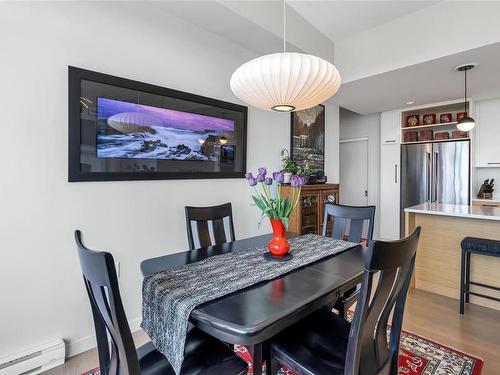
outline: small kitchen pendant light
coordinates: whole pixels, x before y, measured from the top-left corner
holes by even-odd
[[[475,67],[478,64],[472,63],[468,63],[470,64],[465,64],[457,66],[456,69],[457,71],[464,72],[464,111],[467,115],[459,120],[457,123],[457,128],[462,131],[469,131],[474,128],[475,124],[475,120],[468,115],[467,108],[467,71]]]
[[[230,81],[230,85],[234,94],[242,100],[250,105],[261,109],[285,112],[300,110],[316,106],[335,94],[339,89],[341,82],[340,74],[333,64],[317,56],[302,53],[286,52],[286,4],[283,0],[283,52],[265,55],[254,59],[240,66],[233,74]]]

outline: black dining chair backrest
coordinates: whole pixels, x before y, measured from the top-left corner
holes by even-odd
[[[417,227],[412,234],[404,239],[390,242],[378,241],[373,241],[369,244],[365,257],[365,266],[359,298],[354,315],[348,344],[344,374],[377,375],[393,374],[397,375],[399,347],[406,296],[413,272],[417,247],[421,229]],[[390,324],[391,328],[389,343],[387,339],[387,329],[392,309],[394,308]],[[378,280],[374,277],[378,273]],[[375,290],[371,291],[374,285]]]
[[[327,203],[324,208],[323,229],[323,236],[327,235],[329,219],[330,216],[333,217],[333,228],[331,232],[331,237],[341,240],[345,240],[356,243],[360,243],[362,239],[365,239],[368,244],[372,240],[373,234],[375,211],[375,206],[353,206],[339,205]],[[366,221],[367,225],[367,232],[364,238],[362,236]],[[346,234],[346,229],[348,228],[347,237]]]
[[[117,276],[113,257],[110,253],[90,250],[85,247],[82,241],[81,231],[75,230],[75,239],[83,277],[92,309],[97,341],[101,375],[135,375],[140,374],[139,361],[120,295]],[[108,343],[108,333],[111,339],[111,352]]]
[[[186,206],[185,210],[187,230],[189,246],[191,250],[198,248],[221,244],[227,242],[235,241],[233,218],[231,202],[226,204],[208,207],[198,207]],[[211,238],[211,232],[213,239]]]

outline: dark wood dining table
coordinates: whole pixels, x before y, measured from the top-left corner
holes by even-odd
[[[269,358],[267,341],[282,330],[297,322],[319,308],[335,302],[343,292],[350,289],[360,282],[364,267],[362,246],[357,246],[340,253],[327,257],[272,280],[259,283],[247,288],[203,304],[195,308],[190,315],[190,322],[205,332],[227,343],[244,345],[249,351],[253,359],[253,374],[261,374],[262,363]],[[160,271],[199,261],[209,257],[240,250],[265,246],[271,238],[270,234],[243,239],[219,245],[171,254],[145,260],[141,264],[141,271],[144,277]],[[266,372],[270,374],[270,364]]]

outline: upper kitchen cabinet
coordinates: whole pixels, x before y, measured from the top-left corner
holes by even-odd
[[[500,139],[500,99],[495,100],[490,100],[477,103],[476,110],[476,139],[475,137],[476,163],[476,167],[500,167],[500,149],[499,145]]]
[[[382,145],[399,144],[400,142],[401,116],[401,111],[398,110],[396,111],[381,112],[381,141]]]

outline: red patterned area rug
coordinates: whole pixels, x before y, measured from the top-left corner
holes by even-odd
[[[436,342],[406,331],[402,330],[401,336],[399,358],[399,375],[480,375],[482,371],[484,361],[479,358],[463,352],[452,349]],[[250,355],[246,349],[240,345],[235,345],[235,353],[249,364],[249,373],[251,372],[252,360]],[[296,375],[288,369],[281,369],[279,374],[288,375]]]
[[[398,375],[481,375],[484,363],[483,359],[464,352],[459,351],[413,333],[403,330],[402,329],[400,341],[399,364]],[[248,364],[248,374],[252,374],[252,359],[250,354],[244,346],[240,345],[234,345],[234,352]],[[297,375],[292,371],[285,368],[281,368],[277,375]],[[100,375],[99,367],[81,374],[84,375]],[[348,314],[348,320],[351,321],[353,317],[354,311],[349,309]],[[265,363],[263,366],[263,373],[265,373]],[[388,337],[390,333],[390,329],[388,329]]]
[[[459,351],[453,349],[415,334],[403,330],[401,336],[401,341],[399,357],[399,375],[480,375],[483,367],[483,360],[472,355]],[[248,363],[249,367],[249,374],[252,370],[252,358],[246,349],[240,345],[235,345],[235,353]],[[84,375],[100,375],[99,367],[81,374]],[[294,375],[294,373],[286,369],[281,369],[279,374],[286,375]]]

